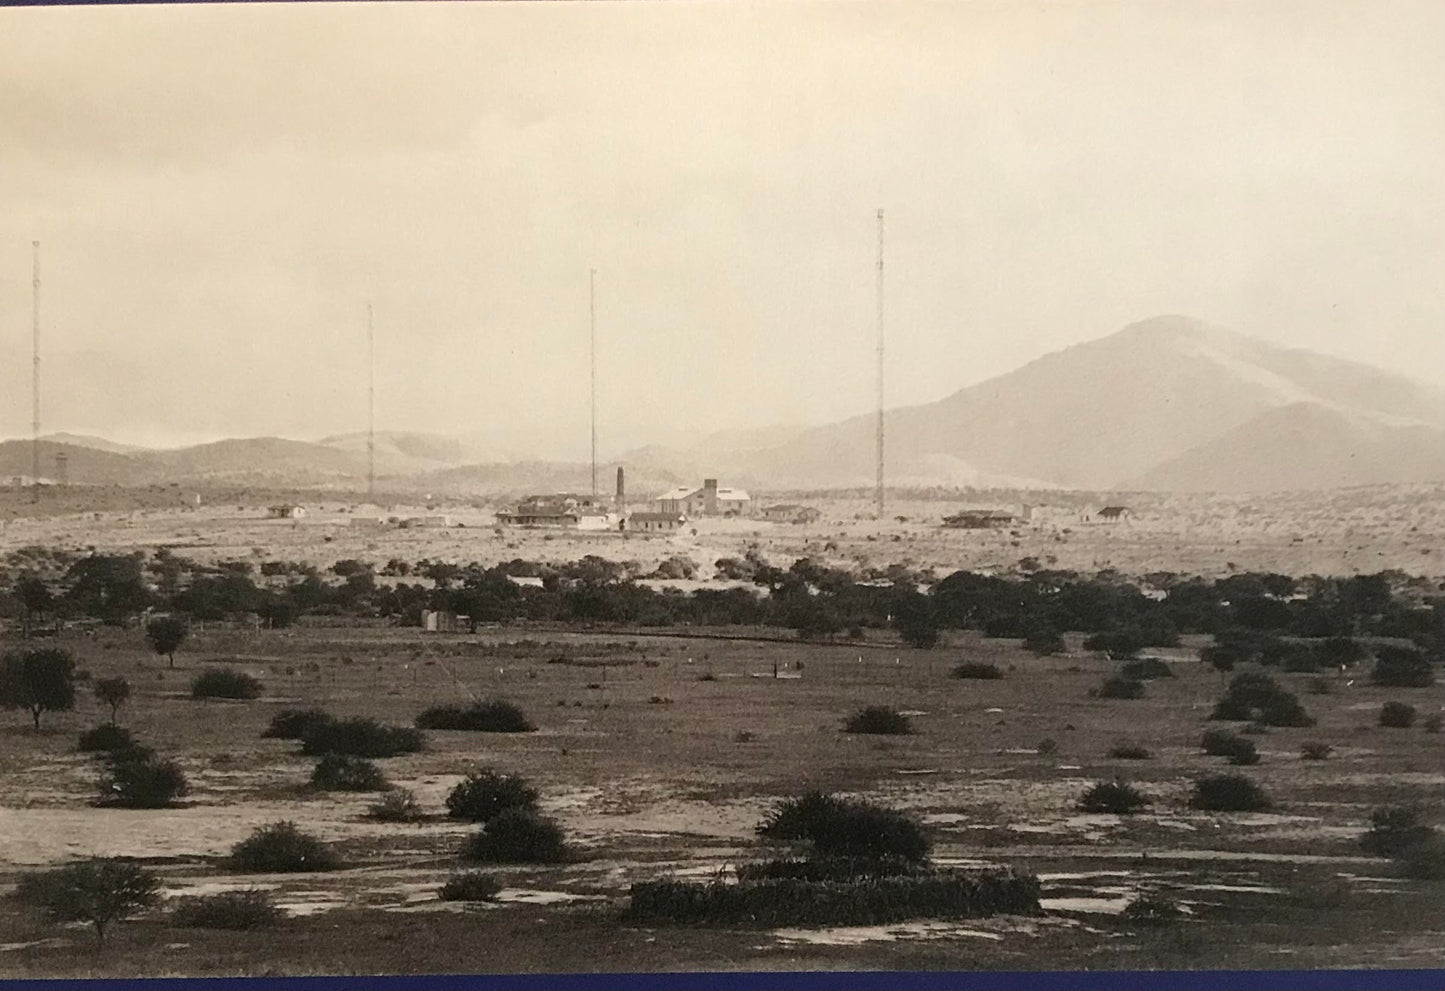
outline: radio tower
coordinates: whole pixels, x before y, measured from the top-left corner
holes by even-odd
[[[592,495],[594,503],[598,495],[597,459],[596,390],[596,344],[595,269],[589,269],[589,320],[590,336],[591,450],[591,481]]]
[[[32,388],[32,501],[39,502],[40,492],[40,329],[39,294],[40,290],[39,253],[40,243],[32,240],[32,331],[33,341]]]
[[[367,331],[368,384],[368,433],[367,442],[368,464],[368,476],[367,495],[369,503],[375,504],[375,449],[374,404],[375,393],[374,384],[374,341],[372,305],[369,301],[366,305]]]
[[[877,518],[881,520],[884,516],[884,317],[884,211],[880,207],[877,212],[877,260],[876,275],[877,339],[877,402],[876,425],[876,486],[875,497]]]

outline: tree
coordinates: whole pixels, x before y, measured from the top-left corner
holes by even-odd
[[[83,614],[101,619],[109,623],[119,623],[145,609],[152,596],[144,583],[141,555],[93,555],[75,561],[66,573],[70,588],[66,599]]]
[[[145,634],[156,654],[168,656],[170,667],[174,668],[174,653],[188,636],[188,625],[178,617],[166,616],[153,619],[147,624]]]
[[[111,677],[97,680],[94,685],[94,691],[98,700],[111,708],[111,723],[115,725],[118,709],[131,696],[131,684],[123,677]]]
[[[893,623],[905,644],[920,649],[929,649],[935,647],[939,640],[939,627],[937,614],[931,601],[923,594],[914,591],[901,594],[896,601]]]
[[[98,943],[103,945],[106,926],[138,910],[155,904],[159,897],[159,879],[132,861],[117,858],[91,860],[44,872],[23,876],[15,892],[21,901],[44,910],[54,919],[61,922],[88,922],[94,926]]]
[[[0,708],[25,708],[31,713],[36,731],[40,728],[40,716],[46,711],[66,711],[72,709],[75,701],[74,678],[74,658],[69,651],[55,648],[46,648],[6,654],[0,664]]]
[[[27,574],[17,579],[12,592],[20,602],[25,612],[23,626],[23,635],[28,637],[36,619],[52,609],[54,605],[54,597],[43,580],[32,574]]]

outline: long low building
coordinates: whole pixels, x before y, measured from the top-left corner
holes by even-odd
[[[588,497],[570,494],[528,496],[513,509],[500,511],[496,515],[497,522],[505,525],[587,530],[604,530],[617,528],[619,521],[617,514],[611,511],[600,501]]]

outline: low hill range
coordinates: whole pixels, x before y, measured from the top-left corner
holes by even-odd
[[[1445,391],[1368,365],[1272,344],[1180,316],[1163,316],[1132,324],[1109,336],[1065,348],[932,403],[891,409],[887,415],[889,485],[1230,493],[1445,481]],[[355,432],[310,442],[270,437],[233,439],[169,450],[144,449],[77,434],[50,434],[41,441],[42,476],[54,477],[57,453],[65,452],[67,481],[77,485],[252,484],[291,488],[354,489],[367,479],[367,435]],[[654,445],[629,451],[604,466],[602,490],[610,492],[614,465],[625,465],[634,495],[712,477],[763,491],[865,487],[874,481],[874,415],[869,413],[828,425],[720,432],[685,446]],[[457,494],[591,489],[590,465],[537,461],[518,451],[500,451],[480,436],[386,431],[376,433],[377,478],[392,489]],[[29,474],[33,460],[30,440],[0,442],[0,478]]]

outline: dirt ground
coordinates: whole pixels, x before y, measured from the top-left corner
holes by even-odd
[[[94,854],[144,857],[174,895],[256,885],[273,891],[290,916],[270,932],[231,934],[173,927],[162,908],[117,927],[102,954],[80,928],[58,928],[0,898],[0,976],[32,976],[691,970],[1445,967],[1445,883],[1407,880],[1357,845],[1373,806],[1421,800],[1438,821],[1445,794],[1445,735],[1377,727],[1379,704],[1400,697],[1427,713],[1442,710],[1442,689],[1380,689],[1350,678],[1330,679],[1330,694],[1311,694],[1309,675],[1280,675],[1320,723],[1311,729],[1276,729],[1256,738],[1264,761],[1246,770],[1278,803],[1272,813],[1208,814],[1186,808],[1191,778],[1226,767],[1197,748],[1221,677],[1196,661],[1197,642],[1163,652],[1177,677],[1151,682],[1144,700],[1104,701],[1088,695],[1116,665],[1081,649],[1037,659],[1011,642],[958,634],[936,651],[914,651],[887,644],[800,644],[606,630],[567,632],[516,627],[455,636],[381,627],[199,632],[168,669],[134,631],[107,630],[66,640],[92,678],[122,673],[138,688],[120,721],[182,764],[193,787],[181,807],[154,811],[94,809],[96,764],[75,751],[75,735],[104,715],[91,697],[35,734],[21,713],[0,714],[0,892],[27,869]],[[1041,874],[1044,916],[824,929],[641,927],[621,919],[631,882],[666,875],[705,877],[762,855],[752,828],[777,799],[814,787],[859,794],[917,814],[932,830],[940,863],[1009,865]],[[373,796],[312,793],[306,786],[311,764],[292,742],[259,738],[277,710],[307,706],[408,724],[424,706],[476,695],[514,699],[540,728],[515,736],[430,731],[425,752],[380,762],[393,783],[412,789],[434,817],[418,825],[373,824],[362,816]],[[465,909],[435,897],[469,828],[440,818],[445,792],[470,768],[486,765],[528,777],[581,852],[575,864],[494,869],[505,887],[495,906]],[[289,818],[336,844],[347,865],[335,874],[232,876],[218,859],[258,824]],[[1155,801],[1145,814],[1125,817],[1080,814],[1074,805],[1089,783],[1119,775],[1137,782]],[[187,689],[196,672],[220,663],[247,669],[265,683],[263,698],[250,702],[193,702]],[[841,733],[847,713],[876,702],[913,713],[914,736],[884,738]],[[1190,910],[1185,922],[1158,930],[1129,925],[1118,913],[1139,892],[1163,892]],[[961,659],[996,661],[1006,672],[999,681],[954,680],[948,670]],[[308,529],[258,522],[237,527],[237,543],[208,545],[220,557],[248,544],[251,528],[298,534]],[[1107,754],[1121,740],[1147,746],[1153,759],[1119,762]],[[1335,745],[1330,760],[1302,761],[1299,746],[1315,739]],[[156,532],[143,517],[134,536]]]

